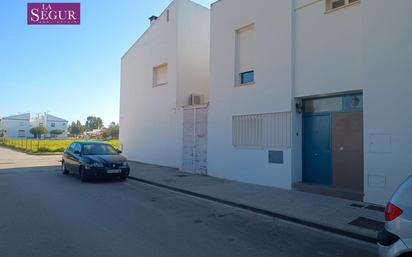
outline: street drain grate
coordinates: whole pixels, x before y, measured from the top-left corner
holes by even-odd
[[[366,208],[366,209],[382,212],[384,212],[385,208],[381,206],[372,205],[368,205]]]
[[[379,231],[383,229],[384,227],[384,222],[378,221],[371,219],[363,217],[360,217],[354,220],[347,224],[349,224],[355,226],[364,228],[372,230]]]
[[[354,204],[350,204],[350,206],[358,208],[362,208],[366,206],[364,205],[353,203]]]

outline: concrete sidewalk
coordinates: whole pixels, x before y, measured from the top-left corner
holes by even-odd
[[[378,232],[383,226],[384,217],[382,207],[360,202],[309,193],[255,185],[211,177],[180,172],[176,169],[130,161],[131,169],[130,178],[143,182],[219,202],[274,217],[305,225],[354,238],[369,242],[374,242]]]

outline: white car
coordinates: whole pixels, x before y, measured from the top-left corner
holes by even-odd
[[[399,186],[388,203],[385,210],[385,229],[379,233],[378,238],[379,253],[380,257],[412,257],[412,176]]]

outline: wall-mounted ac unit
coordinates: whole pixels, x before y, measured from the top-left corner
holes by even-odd
[[[189,102],[189,105],[199,105],[203,103],[203,97],[204,99],[203,95],[193,94],[191,94]]]

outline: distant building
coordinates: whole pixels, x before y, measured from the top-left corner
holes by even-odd
[[[24,113],[26,114],[21,114],[5,117],[0,119],[0,136],[3,136],[9,138],[25,138],[30,137],[30,132],[29,132],[31,128],[30,119],[30,113]]]
[[[43,114],[33,118],[31,122],[32,127],[42,126],[47,128],[48,132],[44,137],[45,138],[67,139],[68,121],[66,120],[53,115],[46,113]],[[55,131],[53,130],[60,130],[62,133],[58,135],[52,135],[51,131]]]
[[[104,129],[94,129],[91,131],[84,131],[83,134],[83,138],[89,139],[94,138],[102,138],[104,133]]]

